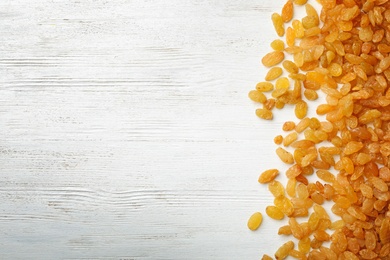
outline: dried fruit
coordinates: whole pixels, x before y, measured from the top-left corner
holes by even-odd
[[[278,36],[283,36],[285,32],[283,19],[282,18],[278,13],[273,13],[271,17],[275,30]]]
[[[265,109],[257,109],[256,111],[256,115],[260,118],[268,120],[271,120],[273,117],[272,111],[268,110],[270,109],[263,108]]]
[[[261,174],[258,180],[260,184],[261,183],[267,183],[273,181],[279,173],[280,172],[276,169],[270,169],[261,173]]]
[[[255,212],[249,219],[247,225],[249,229],[253,231],[258,229],[260,227],[263,218],[261,213],[259,212]]]
[[[286,195],[285,194],[285,190],[283,185],[279,182],[275,180],[268,184],[268,188],[271,193],[272,193],[275,198]]]
[[[264,103],[267,99],[265,95],[261,92],[256,90],[251,90],[253,91],[250,91],[248,95],[251,100],[255,102],[262,103]]]
[[[274,84],[267,82],[258,83],[255,90],[249,91],[249,98],[263,107],[256,110],[258,116],[265,119],[273,119],[272,108],[293,107],[298,122],[288,121],[283,124],[282,130],[288,132],[275,136],[274,143],[285,147],[278,147],[275,152],[284,163],[291,164],[284,174],[288,178],[285,189],[282,183],[274,180],[278,173],[270,171],[261,175],[261,183],[269,182],[269,189],[274,196],[274,205],[266,208],[267,215],[274,219],[289,218],[289,225],[280,228],[278,234],[295,237],[298,241],[298,250],[294,250],[294,243],[290,241],[279,248],[275,255],[278,260],[290,256],[301,259],[388,259],[390,254],[390,91],[388,84],[390,77],[390,0],[317,0],[322,9],[317,11],[307,0],[287,0],[281,11],[272,15],[272,21],[278,35],[285,36],[284,41],[280,39],[271,42],[272,51],[263,57],[262,62],[266,67],[271,67],[265,77],[266,81],[276,80]],[[293,19],[295,5],[305,5],[306,13],[304,17]],[[325,100],[315,108],[316,113],[324,118],[309,117],[313,100]],[[328,212],[322,205],[327,201],[332,202],[331,211],[339,218],[331,222]],[[299,223],[304,216],[308,216],[307,222]],[[284,70],[289,76],[282,76]],[[284,25],[292,20],[291,25]]]
[[[280,220],[284,218],[284,215],[282,211],[278,208],[274,206],[267,206],[266,208],[266,212],[268,216],[276,220]]]
[[[288,0],[284,6],[283,6],[282,10],[281,15],[283,22],[287,23],[288,22],[292,19],[293,15],[293,4],[292,0]]]
[[[270,81],[271,81],[281,76],[283,72],[283,70],[279,67],[274,67],[270,69],[265,77],[265,80]]]
[[[276,153],[281,160],[285,163],[288,164],[292,164],[294,161],[292,154],[284,149],[280,147],[276,149]]]
[[[306,102],[302,100],[298,102],[295,107],[295,114],[298,119],[302,119],[306,116],[308,108],[308,106]]]
[[[262,258],[262,260],[273,260],[273,258],[265,254],[264,254]]]
[[[276,259],[281,260],[286,258],[290,252],[290,251],[294,249],[294,245],[293,241],[289,241],[285,243],[276,251],[275,256]]]
[[[275,66],[276,65],[283,61],[284,57],[284,53],[281,51],[274,51],[267,54],[262,58],[262,62],[264,66],[269,67]]]
[[[273,41],[272,41],[270,45],[272,49],[274,49],[276,51],[283,51],[285,48],[285,44],[282,40],[278,39],[277,39]]]

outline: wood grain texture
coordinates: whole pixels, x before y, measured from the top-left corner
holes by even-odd
[[[262,231],[252,233],[246,229],[246,220],[254,211],[263,210],[272,199],[256,181],[260,171],[278,163],[271,140],[279,130],[282,116],[266,126],[254,116],[255,105],[247,100],[247,92],[266,74],[259,65],[260,58],[268,49],[270,40],[275,37],[269,15],[283,5],[281,1],[136,0],[1,0],[0,5],[0,212],[0,259],[258,259],[262,253],[272,253],[281,240],[276,234],[274,222],[265,219]]]

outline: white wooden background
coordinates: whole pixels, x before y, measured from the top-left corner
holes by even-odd
[[[272,200],[265,187],[257,183],[258,174],[266,168],[278,166],[272,139],[280,130],[280,125],[292,112],[276,113],[276,121],[266,124],[254,116],[255,105],[248,100],[247,93],[266,74],[260,63],[261,56],[270,50],[269,42],[276,37],[270,21],[271,12],[280,10],[285,0],[16,0],[0,0],[0,259],[260,259],[263,253],[272,254],[283,239],[276,235],[276,224],[266,217],[261,229],[255,232],[247,231],[246,221],[253,212],[263,209]]]

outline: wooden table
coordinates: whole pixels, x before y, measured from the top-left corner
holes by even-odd
[[[186,0],[1,0],[0,5],[0,172],[0,259],[260,259],[263,253],[272,254],[284,239],[276,235],[278,224],[265,217],[262,229],[252,233],[245,228],[248,217],[255,211],[263,211],[272,200],[266,188],[256,183],[261,170],[280,165],[274,153],[273,137],[280,131],[281,122],[293,115],[292,110],[280,111],[273,122],[265,123],[254,116],[255,105],[247,98],[247,94],[267,72],[260,64],[261,57],[270,50],[269,42],[276,38],[270,18],[272,12],[279,11],[285,1],[259,0],[190,1]]]

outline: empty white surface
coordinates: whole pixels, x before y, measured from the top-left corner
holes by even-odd
[[[280,131],[281,122],[293,115],[291,110],[276,113],[274,122],[265,123],[254,116],[256,106],[248,100],[247,93],[267,72],[260,65],[260,59],[270,48],[268,43],[276,37],[270,19],[271,13],[279,10],[285,1],[261,0],[235,1],[141,0],[1,0],[0,5],[0,202],[0,259],[259,259],[263,253],[272,254],[283,240],[277,236],[277,224],[265,217],[262,229],[252,233],[246,229],[246,221],[253,212],[264,209],[272,200],[265,187],[257,183],[258,174],[269,167],[281,166],[274,153],[273,137]]]

